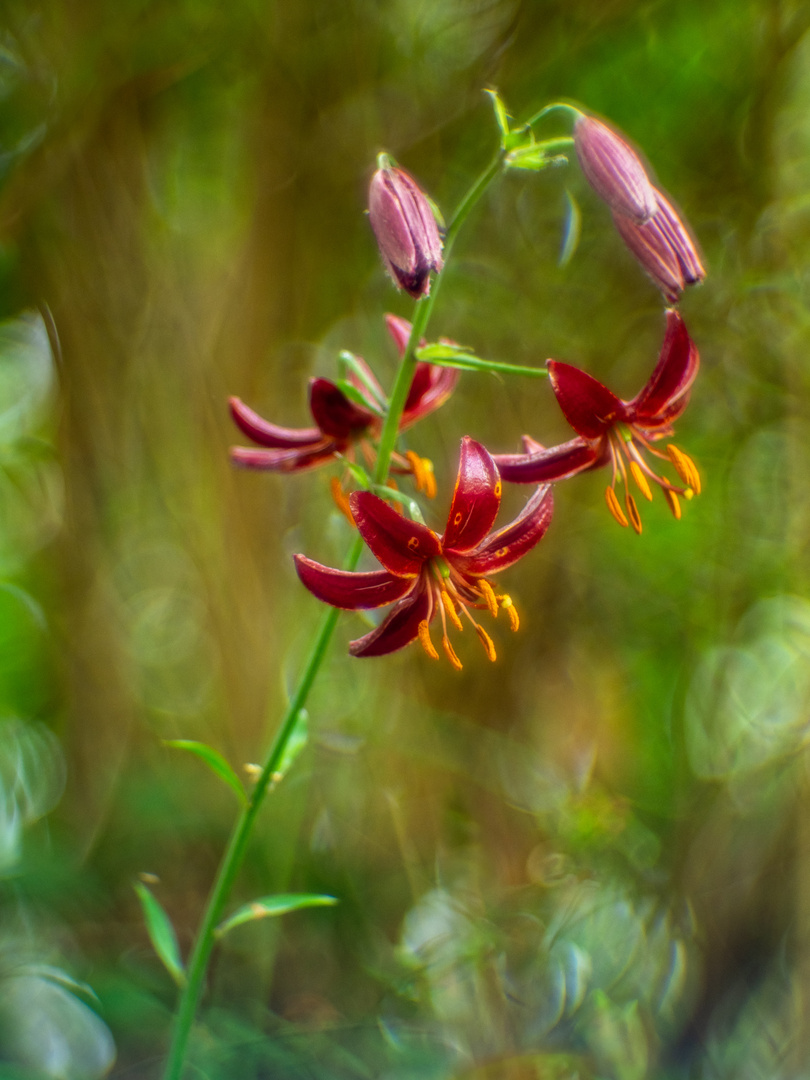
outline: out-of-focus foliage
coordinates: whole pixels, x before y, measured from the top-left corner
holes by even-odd
[[[140,873],[174,929],[183,963],[235,812],[234,792],[200,761],[163,744],[176,739],[213,747],[249,790],[321,614],[292,571],[294,551],[338,566],[352,538],[320,472],[287,478],[230,470],[228,393],[285,426],[305,425],[308,375],[334,376],[341,348],[363,355],[387,386],[397,363],[381,315],[411,311],[384,275],[363,208],[377,152],[387,150],[424,185],[446,216],[495,150],[499,135],[484,88],[496,86],[518,121],[552,99],[572,99],[611,119],[639,145],[700,238],[710,276],[680,304],[703,361],[677,440],[698,461],[706,488],[675,523],[659,498],[647,509],[640,538],[619,529],[603,507],[604,475],[585,475],[557,486],[555,522],[538,550],[502,578],[522,616],[518,635],[496,623],[497,667],[463,634],[460,674],[411,648],[379,662],[350,660],[345,647],[368,623],[347,613],[310,702],[297,758],[269,796],[228,911],[280,894],[335,896],[339,903],[246,922],[219,942],[192,1053],[204,1076],[494,1080],[801,1077],[810,1074],[810,846],[807,753],[810,640],[810,316],[810,17],[792,0],[518,2],[497,0],[114,3],[5,0],[0,17],[0,988],[0,1070],[13,1077],[158,1076],[176,989],[152,949],[132,883]],[[660,298],[616,236],[608,214],[572,164],[507,175],[476,210],[447,268],[431,329],[490,359],[537,366],[549,357],[572,362],[629,396],[649,377],[664,331]],[[435,464],[439,493],[427,523],[442,528],[463,433],[505,453],[526,433],[550,446],[570,436],[547,385],[465,373],[451,402],[406,437]],[[561,112],[544,119],[539,138],[570,131]],[[506,521],[528,493],[504,494]]]

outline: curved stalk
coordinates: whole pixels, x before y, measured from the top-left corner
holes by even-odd
[[[213,884],[187,967],[187,981],[181,993],[164,1080],[181,1080],[190,1036],[215,938],[215,930],[241,865],[255,820],[283,756],[301,710],[304,706],[324,659],[340,614],[339,609],[330,608],[324,616],[298,684],[282,720],[264,765],[245,808],[236,822]],[[398,370],[380,440],[374,476],[374,483],[384,484],[387,480],[400,420],[416,366],[416,349],[429,321],[441,279],[441,274],[434,279],[432,293],[427,297],[417,301],[408,345]],[[461,226],[475,204],[500,171],[502,159],[500,154],[474,184],[462,201],[447,230],[444,247],[446,261]],[[354,540],[346,561],[345,569],[355,569],[364,547],[360,536]]]

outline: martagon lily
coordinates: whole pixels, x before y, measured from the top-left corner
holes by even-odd
[[[235,396],[229,402],[232,416],[239,430],[261,448],[234,447],[230,450],[233,463],[244,468],[282,472],[299,472],[325,464],[340,454],[352,458],[358,444],[368,461],[373,458],[372,442],[378,438],[382,427],[385,396],[379,383],[368,365],[356,356],[349,380],[364,404],[352,400],[330,379],[313,377],[309,384],[309,406],[316,426],[297,429],[282,427],[265,420]],[[458,380],[459,371],[426,363],[418,363],[398,429],[402,431],[440,407],[451,395]],[[411,452],[398,465],[414,473],[418,487],[430,495],[435,491],[430,463]],[[386,325],[400,355],[404,354],[411,328],[407,321],[392,315],[386,315]]]
[[[504,608],[514,631],[519,627],[518,615],[509,595],[498,593],[488,577],[501,572],[529,552],[542,539],[552,518],[553,502],[549,484],[539,487],[513,522],[491,533],[501,500],[501,482],[492,457],[482,445],[467,436],[462,440],[459,470],[445,530],[441,536],[422,523],[402,517],[389,504],[368,491],[355,491],[350,497],[351,510],[359,532],[384,569],[368,572],[345,571],[326,567],[302,555],[295,555],[296,569],[304,585],[321,601],[346,610],[369,609],[394,604],[378,627],[350,644],[350,653],[361,658],[392,653],[417,639],[431,658],[439,658],[430,636],[429,624],[438,613],[441,620],[443,651],[456,670],[463,667],[448,637],[448,623],[462,631],[465,619],[476,631],[490,660],[497,659],[493,642],[470,609],[488,610],[493,617]]]
[[[548,449],[524,435],[524,454],[493,455],[503,480],[519,483],[550,483],[610,463],[614,476],[605,493],[609,511],[623,527],[630,523],[638,534],[643,530],[636,502],[629,490],[629,474],[645,498],[652,500],[650,481],[660,486],[675,518],[681,518],[680,496],[690,499],[701,491],[700,475],[692,458],[670,442],[664,454],[652,444],[673,435],[673,422],[684,412],[699,365],[699,355],[678,312],[667,310],[666,332],[657,365],[645,386],[631,401],[622,400],[595,378],[571,365],[549,359],[548,368],[552,387],[564,415],[578,435],[565,443]],[[673,484],[649,465],[647,454],[669,462],[680,477],[683,487]],[[614,489],[620,477],[625,486],[624,512]]]

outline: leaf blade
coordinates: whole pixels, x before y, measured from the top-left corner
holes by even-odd
[[[243,785],[232,768],[221,754],[206,744],[195,740],[163,740],[163,745],[170,748],[184,750],[195,755],[207,765],[211,771],[228,785],[236,794],[242,805],[246,805],[247,799]]]
[[[177,938],[172,924],[167,914],[153,893],[141,882],[135,882],[133,886],[141,904],[148,935],[158,957],[178,987],[183,988],[186,982],[186,976],[179,949]]]
[[[338,898],[325,894],[283,893],[263,897],[245,904],[220,924],[215,932],[219,938],[236,927],[248,922],[269,917],[275,917],[293,911],[309,907],[332,906],[338,903]]]

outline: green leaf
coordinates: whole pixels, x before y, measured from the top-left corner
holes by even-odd
[[[301,709],[299,712],[281,758],[272,778],[274,782],[278,782],[285,776],[307,744],[309,736],[308,713],[306,709]]]
[[[247,802],[243,786],[233,769],[219,752],[201,742],[190,740],[164,740],[163,745],[169,747],[188,751],[201,759],[212,771],[216,775],[231,787],[243,805]]]
[[[217,936],[221,937],[235,927],[244,923],[264,918],[277,916],[304,908],[322,906],[331,906],[338,903],[338,898],[322,894],[291,893],[271,895],[252,901],[240,908],[216,929]]]
[[[481,359],[463,348],[437,342],[418,349],[416,354],[418,359],[438,365],[470,371],[486,371],[509,375],[518,375],[545,378],[549,376],[546,368],[537,368]]]
[[[174,929],[168,916],[158,901],[147,887],[142,882],[135,882],[134,888],[140,900],[149,937],[157,955],[179,988],[185,985],[186,977],[180,956],[178,943]]]
[[[570,192],[566,190],[567,207],[563,237],[558,263],[559,267],[565,267],[570,261],[578,246],[581,230],[581,214],[577,203]]]
[[[357,387],[346,379],[338,378],[336,384],[345,396],[359,406],[380,416],[384,415],[382,409],[375,404],[372,405]]]
[[[347,350],[342,350],[338,357],[338,367],[341,377],[340,385],[343,389],[342,381],[347,371],[352,371],[367,389],[372,398],[380,405],[380,415],[384,415],[388,403],[381,394],[380,388],[369,377],[368,372],[356,356]],[[370,402],[360,394],[359,402],[355,396],[351,399],[368,408]],[[353,384],[349,384],[356,395],[360,393]]]

